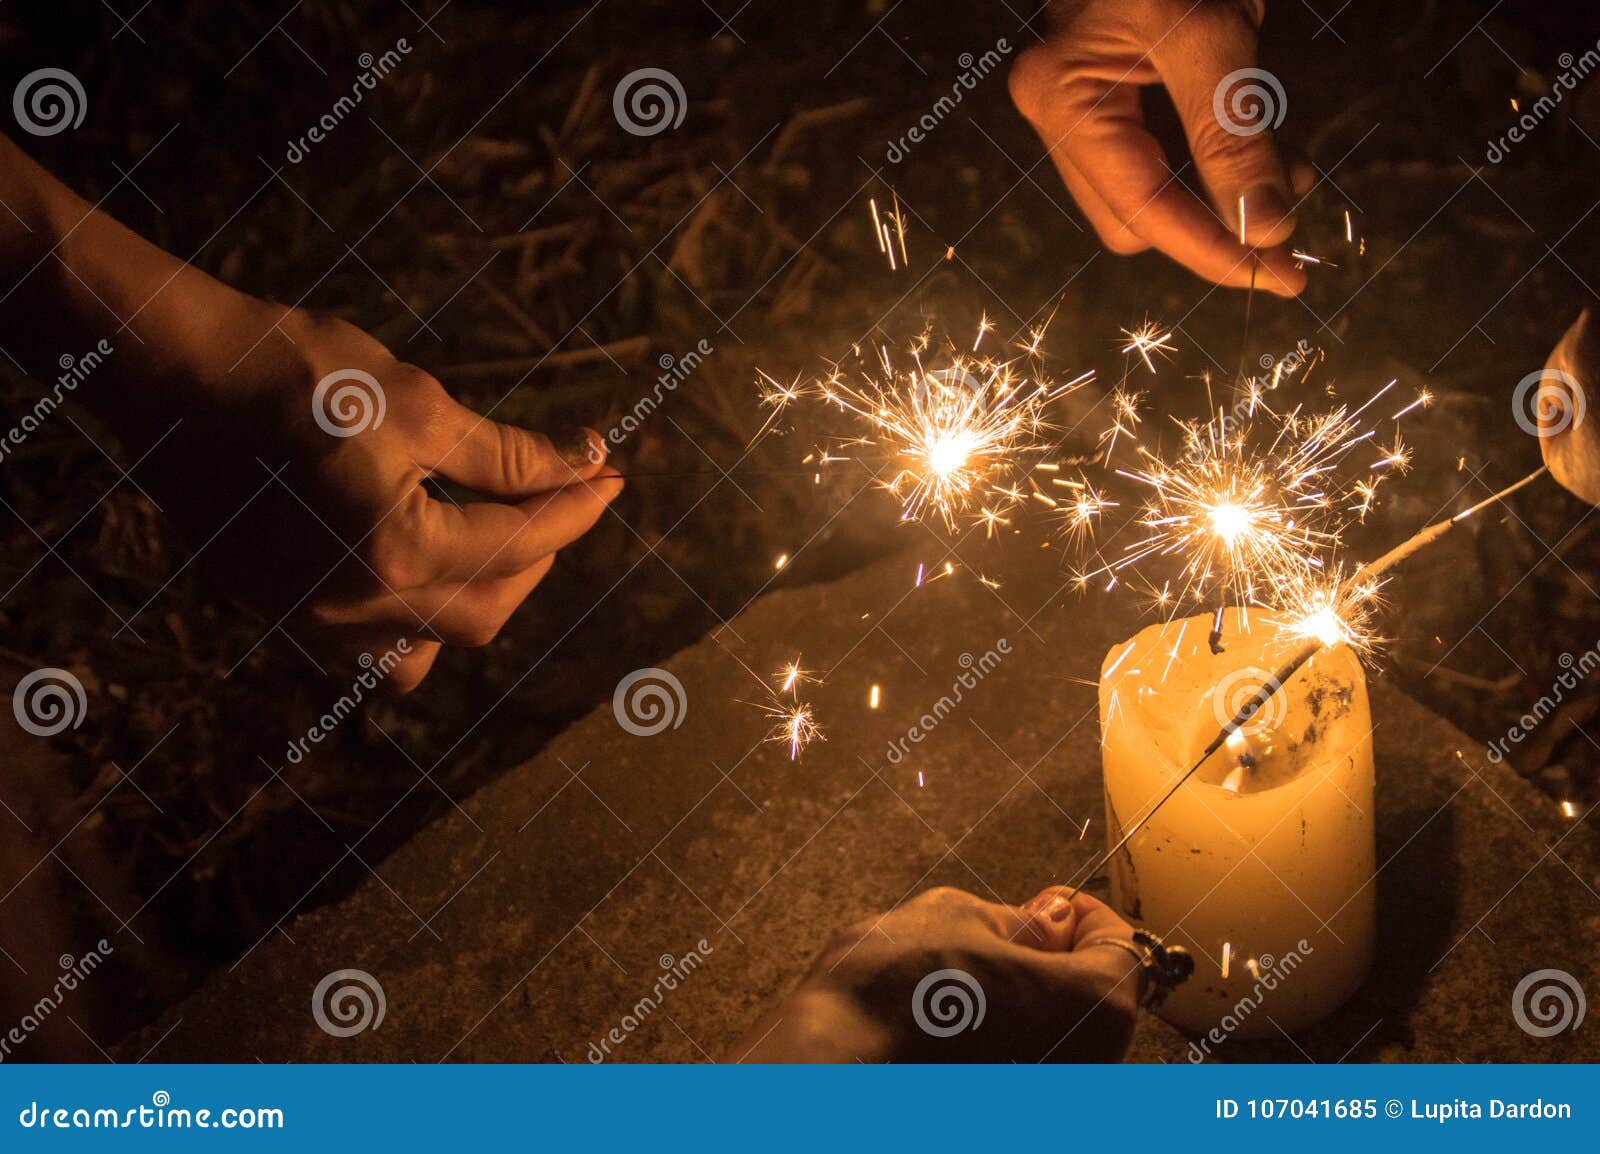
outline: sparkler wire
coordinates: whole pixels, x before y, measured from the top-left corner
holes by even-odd
[[[1324,641],[1313,638],[1306,640],[1251,697],[1208,744],[1197,760],[1173,784],[1162,797],[1069,887],[1076,890],[1107,867],[1155,815],[1226,742],[1228,738],[1247,724],[1306,662],[1324,647]],[[1445,535],[1453,528],[1487,507],[1499,503],[1544,475],[1548,468],[1542,467],[1462,512],[1428,526],[1355,572],[1347,584],[1352,587],[1381,574]]]

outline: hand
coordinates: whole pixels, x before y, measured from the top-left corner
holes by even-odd
[[[836,936],[792,995],[748,1036],[732,1056],[739,1060],[781,1062],[810,1061],[1117,1061],[1126,1051],[1134,1021],[1141,970],[1126,951],[1103,943],[1131,938],[1132,928],[1099,900],[1063,887],[1050,887],[1020,907],[991,903],[954,888],[934,888],[878,918],[865,920]]]
[[[131,476],[186,530],[194,561],[330,672],[377,664],[386,689],[404,692],[423,680],[443,643],[480,646],[490,640],[551,567],[556,551],[589,529],[623,484],[605,465],[603,440],[585,429],[551,439],[481,417],[454,401],[436,381],[349,324],[266,303],[236,291],[145,241],[67,189],[4,137],[0,139],[0,269],[18,277],[13,304],[0,312],[0,343],[40,380],[55,379],[63,353],[97,352],[77,361],[70,389],[115,429],[133,461]],[[493,500],[460,504],[431,496],[422,481],[431,475],[453,481]]]
[[[1592,410],[1597,400],[1596,387],[1600,382],[1600,334],[1593,306],[1584,310],[1551,353],[1538,384],[1533,415],[1537,423],[1543,460],[1556,480],[1575,495],[1594,505],[1600,505],[1600,416]],[[1525,404],[1523,397],[1513,403]]]
[[[1237,288],[1250,285],[1253,264],[1258,262],[1257,284],[1280,295],[1295,295],[1306,282],[1284,244],[1294,229],[1293,190],[1266,123],[1277,116],[1282,97],[1256,78],[1230,76],[1241,69],[1255,69],[1258,28],[1266,0],[1067,0],[1052,9],[1052,36],[1020,56],[1009,78],[1014,101],[1039,134],[1067,186],[1105,245],[1120,255],[1156,248],[1208,280]],[[1145,128],[1139,89],[1164,84],[1179,113],[1209,206],[1178,183],[1158,142]],[[1310,189],[1311,170],[1302,166],[1294,173],[1301,190]],[[1245,199],[1245,241],[1240,244],[1240,196]]]
[[[158,449],[138,473],[197,549],[199,562],[228,591],[282,627],[318,663],[342,672],[378,660],[386,688],[404,693],[424,678],[443,644],[485,645],[551,568],[556,551],[590,529],[623,484],[604,463],[604,441],[590,430],[574,429],[559,440],[487,419],[454,401],[432,376],[395,358],[367,334],[346,323],[226,294],[206,335],[207,346],[225,351],[187,358],[191,380],[139,415],[138,424]],[[428,476],[445,478],[493,499],[462,504],[430,495],[422,482]],[[195,307],[200,316],[216,298],[200,283]]]

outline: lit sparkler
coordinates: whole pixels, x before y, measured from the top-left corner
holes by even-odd
[[[1049,409],[1052,402],[1088,383],[1092,373],[1061,381],[1044,372],[1037,354],[1044,329],[1032,329],[1014,358],[976,352],[995,325],[985,316],[969,352],[948,341],[936,341],[931,329],[924,329],[910,344],[900,364],[885,343],[858,357],[854,369],[836,366],[826,376],[807,385],[785,385],[764,373],[759,378],[763,402],[774,410],[761,431],[770,430],[778,415],[797,399],[811,398],[854,419],[856,435],[835,441],[822,453],[824,460],[859,459],[880,467],[886,479],[879,482],[900,501],[903,520],[939,519],[950,531],[969,518],[992,534],[1025,493],[1018,484],[1029,467],[1028,457],[1051,448]]]
[[[1317,413],[1300,403],[1280,413],[1272,404],[1283,385],[1303,377],[1316,356],[1303,346],[1285,359],[1262,361],[1272,372],[1242,383],[1230,408],[1219,407],[1206,422],[1180,422],[1181,454],[1170,460],[1139,440],[1138,422],[1127,418],[1132,405],[1119,400],[1102,441],[1110,445],[1123,436],[1133,441],[1137,464],[1111,471],[1144,495],[1130,526],[1133,538],[1116,551],[1102,545],[1077,577],[1081,588],[1103,577],[1108,588],[1131,576],[1153,591],[1159,585],[1148,569],[1171,563],[1176,583],[1160,581],[1157,605],[1173,615],[1188,605],[1231,603],[1267,608],[1292,621],[1320,622],[1327,633],[1331,614],[1343,639],[1368,646],[1371,589],[1358,598],[1345,589],[1333,564],[1348,528],[1368,514],[1384,478],[1409,467],[1410,451],[1398,433],[1399,420],[1432,400],[1426,390],[1388,418],[1377,412],[1377,403],[1397,386],[1392,380],[1359,405],[1342,404]],[[1065,519],[1068,536],[1086,544],[1110,501],[1086,485]],[[1384,421],[1395,427],[1387,445],[1375,443]],[[1144,344],[1154,341],[1160,330],[1146,324]]]

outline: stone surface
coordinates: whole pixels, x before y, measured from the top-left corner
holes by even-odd
[[[686,690],[681,726],[647,738],[622,731],[608,702],[394,853],[344,902],[287,919],[253,949],[121,1050],[156,1060],[583,1060],[665,971],[699,948],[704,963],[611,1051],[614,1060],[691,1061],[722,1055],[760,1011],[793,984],[829,930],[938,883],[1013,902],[1077,874],[1103,846],[1094,679],[1105,651],[1141,624],[1127,598],[1066,592],[1054,553],[967,541],[960,548],[1008,580],[992,591],[964,570],[912,590],[917,562],[943,557],[930,533],[923,553],[896,556],[833,584],[771,592],[713,636],[663,662]],[[1512,990],[1530,970],[1563,968],[1596,992],[1600,915],[1589,834],[1503,765],[1490,765],[1460,732],[1398,692],[1377,673],[1371,683],[1378,771],[1380,949],[1373,978],[1339,1013],[1298,1037],[1221,1047],[1223,1059],[1544,1061],[1600,1058],[1597,1023],[1545,1040],[1521,1031],[1511,1013]],[[828,679],[806,690],[828,735],[794,763],[778,745],[762,744],[761,678],[799,654]],[[345,1039],[327,1035],[312,1018],[312,992],[325,974],[350,967],[371,972],[387,999],[382,1026]],[[886,751],[955,684],[965,658],[992,650],[1005,637],[1012,651],[896,765]],[[1184,1062],[1189,1038],[1146,1015],[1130,1058]],[[881,708],[866,708],[870,684],[882,685]]]

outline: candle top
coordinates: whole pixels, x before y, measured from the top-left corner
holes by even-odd
[[[1220,636],[1214,635],[1212,615],[1200,615],[1150,626],[1106,655],[1100,682],[1104,742],[1146,743],[1174,775],[1187,768],[1268,682],[1285,654],[1284,634],[1270,614],[1232,608],[1222,615]],[[1338,644],[1320,651],[1205,763],[1195,780],[1238,794],[1257,793],[1284,785],[1316,766],[1337,762],[1369,734],[1364,674],[1357,658],[1347,645]]]

